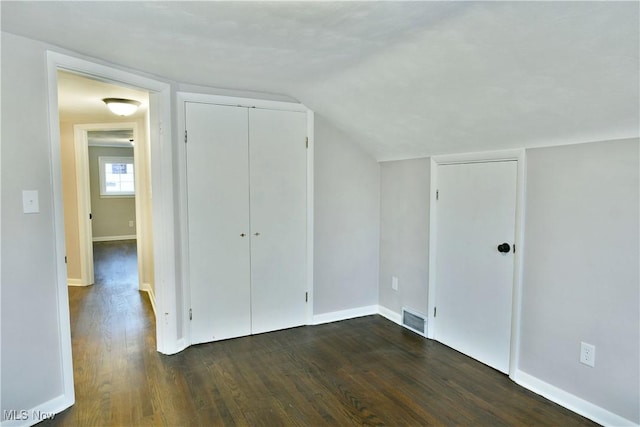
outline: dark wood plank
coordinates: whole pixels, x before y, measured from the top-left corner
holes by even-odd
[[[115,243],[100,248],[96,269],[101,281],[90,288],[69,288],[76,395],[76,405],[41,425],[96,426],[268,426],[371,425],[407,426],[428,425],[519,426],[587,426],[595,424],[515,384],[504,375],[439,343],[422,338],[376,315],[324,325],[304,327],[190,347],[177,355],[167,356],[156,353],[153,314],[146,295],[138,291],[135,273],[123,272],[123,266],[102,265],[127,259],[130,267],[136,252]]]

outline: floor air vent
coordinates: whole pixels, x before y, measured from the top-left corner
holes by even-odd
[[[413,331],[414,332],[426,337],[427,335],[427,321],[424,315],[415,312],[405,308],[402,308],[402,326]]]

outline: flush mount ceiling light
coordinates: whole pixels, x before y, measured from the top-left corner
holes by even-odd
[[[133,100],[118,98],[106,98],[102,100],[113,113],[120,116],[128,116],[134,114],[137,110],[140,105],[140,102]]]

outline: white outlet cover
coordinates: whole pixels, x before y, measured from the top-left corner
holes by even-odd
[[[588,366],[595,367],[595,346],[581,341],[580,362]]]
[[[398,278],[396,276],[392,276],[392,289],[394,290],[398,290]]]

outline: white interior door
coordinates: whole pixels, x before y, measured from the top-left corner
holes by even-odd
[[[306,114],[301,112],[251,109],[249,113],[250,178],[251,208],[251,276],[252,334],[302,325],[306,322],[306,149]]]
[[[517,166],[516,160],[495,162],[439,165],[437,172],[438,193],[437,208],[436,268],[436,312],[434,337],[439,341],[500,371],[507,373],[509,368],[513,285]],[[497,247],[506,242],[510,247],[509,252],[500,252]]]
[[[186,107],[186,128],[188,133],[187,154],[188,240],[188,260],[192,315],[191,326],[191,340],[193,344],[247,335],[251,333],[249,234],[249,194],[247,108],[233,107],[187,102]]]

